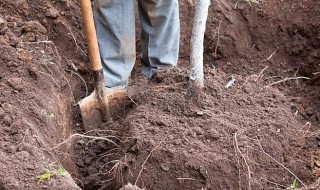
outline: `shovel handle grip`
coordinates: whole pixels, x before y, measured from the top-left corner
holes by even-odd
[[[93,13],[91,5],[91,0],[80,0],[80,3],[82,15],[84,20],[84,24],[86,36],[87,39],[89,52],[91,67],[93,71],[98,71],[102,69],[101,59],[99,49],[96,31],[94,20]]]

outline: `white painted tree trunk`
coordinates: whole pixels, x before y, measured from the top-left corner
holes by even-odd
[[[204,87],[204,80],[203,59],[203,55],[204,49],[203,45],[204,41],[204,35],[206,28],[206,23],[208,15],[208,10],[211,3],[211,0],[196,0],[195,15],[193,23],[193,27],[191,39],[191,52],[190,59],[191,65],[189,77],[190,75],[190,82],[199,87]]]

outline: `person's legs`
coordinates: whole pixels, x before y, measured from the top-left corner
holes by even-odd
[[[151,78],[154,73],[160,68],[165,67],[171,67],[176,66],[178,61],[179,47],[180,28],[179,11],[179,7],[178,0],[138,0],[139,10],[141,22],[142,30],[142,72],[146,77]]]
[[[123,85],[127,85],[128,80],[134,65],[136,56],[135,47],[135,23],[134,4],[134,0],[95,0],[94,5],[95,23],[96,27],[100,51],[106,83],[105,83],[107,87],[113,87]]]

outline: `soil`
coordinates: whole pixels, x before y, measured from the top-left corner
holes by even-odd
[[[149,81],[139,75],[139,57],[128,89],[130,102],[127,106],[125,114],[103,124],[97,129],[85,133],[76,103],[92,91],[92,82],[78,1],[70,0],[21,0],[17,1],[1,0],[0,8],[0,190],[23,189],[84,189],[88,190],[109,189],[221,189],[287,189],[296,179],[299,189],[319,189],[320,165],[320,138],[318,134],[320,121],[319,77],[320,35],[319,31],[320,5],[316,0],[305,1],[253,0],[251,4],[246,1],[230,0],[215,1],[210,8],[205,37],[205,88],[201,91],[192,91],[189,85],[188,72],[191,28],[194,6],[193,0],[180,0],[181,30],[181,50],[178,68],[160,71]],[[56,175],[39,183],[39,177],[45,174],[55,174],[62,166],[69,172],[65,175]],[[236,80],[228,89],[226,85],[232,79]],[[138,56],[141,42],[137,38]]]

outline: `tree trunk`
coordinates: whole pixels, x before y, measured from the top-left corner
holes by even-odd
[[[189,77],[190,77],[190,84],[195,87],[202,88],[204,87],[204,81],[203,60],[203,55],[204,49],[203,45],[204,41],[204,35],[206,28],[206,23],[208,15],[208,9],[211,3],[210,0],[196,0],[195,17],[194,17],[192,34],[191,39],[191,52],[190,59],[191,65]]]

